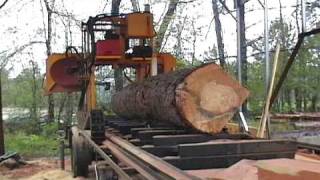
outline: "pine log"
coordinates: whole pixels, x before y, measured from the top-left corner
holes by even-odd
[[[150,121],[170,122],[178,126],[190,127],[202,132],[211,133],[215,133],[220,132],[248,96],[249,92],[216,64],[207,64],[193,69],[184,69],[169,73],[151,77],[141,82],[136,82],[127,86],[120,91],[113,95],[111,103],[113,111],[122,118]]]

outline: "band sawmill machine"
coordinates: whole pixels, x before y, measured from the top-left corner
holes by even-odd
[[[242,159],[293,158],[297,146],[289,141],[277,140],[256,139],[253,132],[242,132],[237,124],[229,123],[239,107],[249,95],[248,91],[216,64],[206,64],[195,68],[176,70],[176,60],[174,56],[168,53],[159,53],[154,50],[156,33],[154,27],[153,16],[147,5],[144,11],[125,14],[101,14],[91,18],[81,24],[82,38],[82,44],[81,51],[74,47],[68,47],[64,53],[56,53],[49,56],[46,65],[45,91],[47,95],[55,93],[79,93],[79,102],[76,124],[67,131],[71,151],[72,169],[74,176],[88,176],[88,166],[93,162],[98,166],[105,166],[110,167],[114,173],[113,178],[131,179],[134,174],[142,179],[199,179],[195,176],[189,174],[184,170],[192,170],[228,167]],[[114,94],[111,102],[115,116],[106,116],[97,102],[97,85],[96,69],[102,66],[107,66],[117,69],[129,68],[135,72],[134,82]]]

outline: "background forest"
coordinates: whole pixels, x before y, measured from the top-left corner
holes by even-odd
[[[3,116],[5,127],[6,146],[8,150],[15,150],[20,151],[25,155],[42,155],[41,147],[50,147],[51,151],[45,153],[55,155],[58,122],[68,124],[74,119],[78,101],[77,94],[63,94],[44,96],[42,87],[45,69],[45,60],[47,55],[56,52],[63,52],[68,45],[81,46],[80,24],[90,16],[101,13],[109,13],[112,5],[119,5],[120,12],[124,13],[142,9],[144,3],[149,3],[155,16],[155,21],[159,51],[173,53],[178,60],[178,68],[194,66],[209,62],[215,62],[224,66],[229,73],[236,76],[236,31],[234,0],[151,0],[147,1],[111,0],[78,1],[72,0],[2,0],[0,6],[1,38],[0,51],[0,64]],[[272,112],[316,112],[320,110],[320,34],[306,39],[303,45],[276,102]],[[250,97],[247,104],[247,117],[253,125],[255,117],[260,115],[266,97],[263,27],[263,10],[258,0],[250,0],[244,2],[244,36],[247,41],[244,45],[245,51],[243,62],[243,83],[250,91]],[[281,72],[289,56],[299,34],[302,30],[300,1],[269,0],[269,29],[270,59],[272,59],[274,50],[277,43],[281,46],[279,69]],[[306,15],[307,29],[320,28],[320,2],[316,0],[306,0]],[[111,90],[97,89],[100,96],[99,101],[106,111],[111,112],[108,104],[111,96],[114,91],[114,82],[111,81]],[[113,77],[112,69],[107,69],[101,76]]]

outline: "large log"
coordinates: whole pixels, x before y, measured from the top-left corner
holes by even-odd
[[[245,100],[248,96],[249,92],[236,81],[226,73],[216,64],[207,64],[196,68],[180,70],[166,74],[161,74],[147,79],[141,82],[136,82],[127,86],[120,91],[113,95],[111,104],[114,112],[121,117],[129,119],[149,120],[170,122],[178,126],[192,127],[203,132],[212,133],[216,133],[220,131],[233,116],[237,109]]]

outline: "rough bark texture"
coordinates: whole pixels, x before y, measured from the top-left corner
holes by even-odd
[[[141,82],[134,83],[124,88],[112,97],[112,107],[115,113],[124,118],[148,121],[153,121],[168,122],[178,126],[191,127],[200,131],[210,133],[216,133],[220,131],[232,117],[234,113],[248,96],[248,91],[242,87],[219,67],[217,64],[208,64],[194,69],[185,69],[166,74],[155,76]]]

